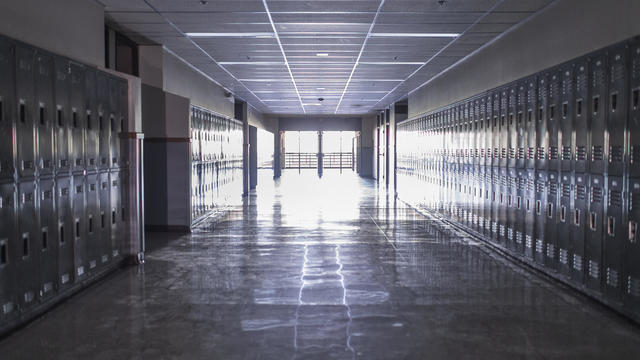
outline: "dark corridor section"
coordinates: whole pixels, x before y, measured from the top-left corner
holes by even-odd
[[[569,290],[526,271],[490,251],[486,246],[435,218],[427,217],[397,202],[371,180],[328,169],[320,180],[314,169],[300,173],[286,172],[275,185],[267,171],[260,180],[260,193],[252,195],[221,220],[206,219],[189,235],[148,234],[148,242],[152,244],[144,265],[128,268],[68,301],[37,322],[0,343],[0,353],[7,359],[37,359],[54,354],[63,359],[170,358],[193,359],[504,359],[535,358],[550,359],[637,359],[640,354],[640,334],[637,329],[602,307]]]
[[[532,265],[638,320],[640,315],[640,249],[638,229],[640,198],[640,39],[634,38],[437,110],[398,125],[398,191],[401,197],[419,208],[434,211],[479,235]]]

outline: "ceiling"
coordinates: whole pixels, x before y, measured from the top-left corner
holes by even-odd
[[[116,24],[129,36],[139,42],[161,44],[264,113],[311,114],[360,114],[383,108],[406,95],[478,48],[554,0],[446,0],[442,5],[436,0],[177,0],[98,0],[104,4],[108,20]]]

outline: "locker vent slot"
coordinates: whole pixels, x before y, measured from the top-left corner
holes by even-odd
[[[568,263],[568,252],[566,249],[562,249],[562,247],[559,251],[559,259],[562,264],[567,265]]]
[[[586,149],[586,147],[584,146],[577,146],[576,149],[576,160],[581,161],[585,161],[587,156]]]
[[[608,285],[612,287],[617,288],[619,283],[618,273],[615,269],[609,268],[607,268],[607,272],[606,279],[607,285]]]
[[[578,184],[577,186],[576,184],[576,199],[581,200],[585,200],[586,196],[586,187],[587,186]]]
[[[573,257],[573,268],[577,271],[581,272],[583,269],[583,263],[582,256],[578,255],[579,254],[574,254]]]
[[[538,239],[536,239],[536,252],[542,254],[544,250],[544,248],[542,240]]]
[[[509,158],[511,159],[515,159],[515,148],[509,148]]]
[[[619,191],[613,190],[609,190],[609,206],[620,207],[622,206],[622,193]]]
[[[635,297],[640,297],[640,279],[631,277],[632,276],[628,276],[627,283],[627,293],[632,296]]]
[[[525,238],[525,244],[526,248],[532,249],[532,239],[530,235],[526,235]]]
[[[610,149],[609,161],[612,162],[621,162],[623,159],[623,151],[622,147],[618,146],[611,146]]]
[[[543,147],[538,147],[537,150],[537,159],[540,160],[544,160],[545,158],[545,151]]]
[[[522,233],[518,231],[516,233],[516,243],[518,244],[522,244]]]
[[[557,160],[558,158],[558,147],[553,147],[553,146],[549,148],[549,159],[552,160]]]
[[[562,149],[562,160],[567,161],[571,160],[572,156],[571,155],[571,148],[567,146],[564,146]]]
[[[571,196],[571,185],[569,184],[562,183],[561,186],[561,196],[563,197],[570,198]]]
[[[599,279],[599,265],[598,263],[591,260],[589,260],[588,272],[589,276],[595,279]]]
[[[518,148],[517,158],[521,160],[525,158],[525,152],[524,148]]]
[[[549,185],[549,195],[551,196],[555,196],[557,193],[558,187],[557,183],[553,182],[550,182]]]
[[[547,243],[547,250],[546,254],[548,258],[555,258],[555,247],[554,245],[549,243],[548,245]]]
[[[602,193],[602,189],[598,187],[593,186],[591,189],[591,200],[592,204],[594,202],[601,203],[603,194]]]
[[[535,159],[535,148],[533,147],[528,147],[527,159],[531,160]]]
[[[505,158],[507,157],[506,148],[501,148],[501,158]]]
[[[640,163],[640,146],[638,145],[632,145],[631,148],[631,156],[630,161],[632,164],[636,163]]]
[[[499,158],[500,155],[499,150],[498,148],[494,148],[493,151],[493,158],[495,159]]]

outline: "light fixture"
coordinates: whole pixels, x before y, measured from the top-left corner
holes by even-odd
[[[323,87],[318,87],[315,89],[320,90],[325,90],[325,88]]]
[[[189,32],[184,34],[189,37],[196,38],[205,38],[228,37],[251,38],[273,38],[275,34],[268,32],[256,32],[252,33],[246,32],[248,33],[236,32]]]
[[[305,103],[302,105],[307,106],[320,106],[323,104],[319,103]]]
[[[316,56],[321,57],[327,57],[330,55],[327,53],[317,53]]]
[[[462,35],[458,33],[373,33],[369,36],[374,37],[415,37],[436,38],[454,38]]]

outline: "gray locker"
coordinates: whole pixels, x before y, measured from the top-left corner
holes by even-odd
[[[55,106],[54,113],[55,122],[53,128],[55,139],[55,150],[56,174],[59,176],[68,176],[71,167],[70,150],[70,118],[69,91],[70,87],[69,66],[68,60],[62,57],[54,57],[55,76],[54,89]]]
[[[547,214],[547,188],[548,184],[547,173],[545,170],[537,170],[535,176],[536,176],[535,185],[535,202],[534,206],[535,218],[535,227],[534,258],[535,262],[541,265],[545,264],[545,254],[547,238],[546,226],[549,218]]]
[[[109,127],[111,132],[110,137],[110,150],[111,154],[110,168],[117,168],[121,165],[119,164],[120,154],[120,147],[119,134],[121,130],[119,118],[120,118],[119,98],[120,92],[119,82],[117,78],[113,77],[108,77],[109,89],[109,105],[110,109],[109,120]]]
[[[72,231],[74,242],[74,269],[76,283],[86,277],[88,270],[88,257],[86,233],[85,194],[86,192],[85,177],[82,175],[73,176],[72,201]]]
[[[111,141],[110,139],[111,135],[110,120],[112,115],[110,101],[110,90],[109,86],[108,75],[102,72],[98,72],[96,77],[97,95],[97,121],[99,137],[99,162],[98,166],[100,170],[106,170],[110,168],[110,163],[111,153],[110,155]]]
[[[58,283],[61,290],[69,287],[74,283],[75,275],[75,269],[74,246],[75,239],[74,232],[74,221],[72,209],[72,205],[73,185],[70,177],[58,177],[56,180],[56,189],[57,231],[59,259],[58,260],[58,272],[59,276]]]
[[[560,152],[560,171],[565,172],[572,171],[573,167],[574,157],[573,150],[575,145],[575,141],[573,133],[574,129],[575,113],[574,111],[575,97],[574,64],[569,64],[561,67],[561,82],[560,97],[558,107],[559,112],[558,116]]]
[[[628,109],[629,113],[628,120],[629,140],[630,144],[629,165],[629,176],[636,178],[640,178],[640,39],[636,38],[631,42],[630,53],[631,70],[629,74],[630,89],[629,94]]]
[[[607,128],[609,144],[608,165],[608,172],[609,176],[622,176],[624,169],[625,150],[626,148],[625,140],[628,110],[628,90],[629,86],[628,75],[628,45],[625,43],[614,48],[610,51],[608,64],[609,68],[608,101],[608,113]]]
[[[84,74],[85,70],[83,66],[70,61],[70,112],[69,122],[71,145],[70,150],[72,163],[71,168],[73,172],[80,172],[85,171],[84,154],[85,119],[86,113],[84,103]]]
[[[515,137],[516,147],[516,168],[520,169],[524,169],[526,168],[528,139],[528,124],[526,120],[527,106],[527,81],[520,81],[517,85],[517,102],[515,110],[515,129],[516,133]]]
[[[506,119],[507,125],[507,136],[508,140],[507,153],[507,167],[515,169],[519,152],[518,141],[518,122],[517,118],[518,98],[518,87],[516,83],[508,87],[508,98]]]
[[[574,208],[574,185],[573,183],[574,179],[573,172],[561,172],[560,179],[560,184],[559,194],[560,200],[556,218],[557,226],[558,265],[558,269],[561,274],[567,277],[571,275],[573,249],[571,245],[571,235],[573,224],[572,211]]]
[[[55,110],[54,101],[54,75],[53,56],[43,51],[37,51],[35,55],[35,98],[34,105],[35,121],[37,132],[37,163],[38,171],[40,176],[53,175],[55,166],[54,151],[54,135],[53,130]]]
[[[522,243],[522,237],[520,232],[520,238],[516,237],[518,230],[519,211],[518,207],[521,200],[521,196],[519,192],[521,186],[519,175],[517,169],[514,167],[507,169],[507,176],[508,183],[506,207],[507,209],[507,218],[506,220],[507,234],[506,238],[507,242],[507,247],[513,252],[521,254],[522,252],[520,246]]]
[[[83,114],[85,127],[85,167],[87,171],[97,171],[100,159],[99,160],[100,123],[100,113],[98,109],[97,86],[96,69],[87,67],[84,73],[84,110]]]
[[[535,210],[536,206],[536,173],[534,169],[526,169],[524,171],[526,178],[523,201],[524,221],[524,254],[528,259],[533,260],[535,257],[536,231],[536,214]]]
[[[588,108],[589,98],[590,100],[588,77],[589,72],[587,59],[584,58],[577,61],[574,68],[575,74],[575,96],[573,104],[574,129],[573,127],[575,144],[574,151],[574,171],[577,173],[584,173],[588,171],[589,167],[589,162],[587,157],[589,146],[589,135],[590,119],[591,113]]]
[[[624,287],[624,298],[625,306],[634,313],[640,313],[640,262],[637,261],[640,259],[639,231],[638,227],[640,222],[640,179],[636,178],[632,178],[629,182],[629,211],[628,238],[624,252],[624,267],[625,272]]]
[[[535,117],[537,122],[536,129],[536,142],[537,146],[536,151],[536,161],[535,168],[538,170],[547,170],[547,152],[549,145],[550,147],[549,136],[547,127],[548,117],[547,119],[549,102],[548,95],[548,78],[547,74],[540,74],[537,78],[537,97],[536,101],[537,107],[537,112]]]
[[[99,250],[99,260],[101,264],[106,264],[110,262],[112,256],[111,241],[111,222],[110,218],[111,210],[111,190],[110,177],[108,172],[99,172],[99,201],[100,207],[99,216],[97,224],[100,233],[99,238],[100,243]]]
[[[500,167],[492,167],[491,174],[491,219],[491,240],[497,243],[499,242],[499,235],[500,201],[500,185],[499,187],[500,179]]]
[[[584,283],[584,266],[586,230],[588,225],[587,221],[589,205],[588,191],[589,187],[589,174],[576,173],[574,177],[574,203],[572,212],[571,243],[571,265],[570,276],[573,281],[580,284]]]
[[[58,237],[58,222],[56,214],[56,187],[53,179],[41,179],[39,182],[39,205],[40,233],[38,238],[40,251],[40,290],[43,298],[48,298],[53,296],[57,293],[58,285],[58,269],[59,254]]]
[[[500,96],[499,91],[493,91],[491,97],[491,107],[492,129],[492,167],[500,167],[500,146],[501,146],[499,118],[500,114]]]
[[[18,184],[18,234],[17,239],[18,245],[13,248],[18,251],[12,255],[16,262],[18,303],[21,309],[29,308],[37,304],[40,286],[40,255],[41,251],[39,240],[41,235],[38,218],[37,203],[38,190],[35,180],[27,180]]]
[[[35,49],[22,44],[16,45],[16,58],[15,62],[16,74],[16,121],[17,159],[18,175],[22,178],[32,177],[36,175],[36,130],[34,122],[35,112],[34,95],[35,97],[34,84],[34,61]]]
[[[111,208],[110,221],[111,226],[110,230],[111,240],[110,244],[111,248],[111,255],[113,260],[117,260],[120,258],[121,252],[120,248],[123,229],[122,216],[124,215],[122,212],[122,193],[120,172],[116,171],[110,171],[110,178],[111,187],[110,192],[110,204]]]
[[[499,119],[498,118],[499,134],[499,141],[500,145],[499,152],[499,166],[502,168],[506,168],[508,165],[508,154],[510,143],[509,129],[508,125],[508,121],[509,103],[508,105],[509,97],[509,88],[505,88],[500,91],[499,109],[498,113]],[[496,110],[494,108],[494,113]]]
[[[605,137],[607,125],[606,120],[607,106],[606,102],[608,97],[606,74],[607,68],[606,64],[607,60],[605,51],[601,51],[589,57],[590,62],[589,71],[590,71],[589,84],[590,84],[589,95],[590,96],[588,109],[590,114],[590,153],[588,157],[590,161],[589,170],[591,174],[604,174],[607,164],[605,160],[609,157],[605,148],[606,141]]]
[[[526,88],[525,121],[526,133],[527,137],[526,142],[527,146],[525,167],[533,171],[536,167],[537,130],[538,126],[538,121],[536,115],[538,110],[537,99],[537,79],[535,76],[526,80]]]
[[[547,159],[547,168],[550,172],[555,171],[557,172],[560,168],[560,156],[559,152],[560,142],[560,138],[559,134],[561,130],[560,124],[561,114],[561,85],[562,74],[560,69],[555,69],[550,71],[548,77],[549,84],[548,91],[547,116],[547,134],[548,138]]]
[[[13,179],[15,171],[14,163],[15,159],[13,135],[14,103],[15,105],[14,70],[14,47],[12,43],[3,37],[0,37],[0,139],[4,139],[0,143],[0,180],[5,179]]]
[[[620,300],[622,293],[622,256],[628,236],[628,218],[626,199],[624,195],[624,185],[622,177],[613,177],[611,176],[607,178],[608,186],[606,199],[607,203],[605,226],[605,239],[603,242],[603,262],[605,294],[609,298],[613,300]]]
[[[545,262],[546,267],[556,270],[558,267],[558,229],[559,187],[559,177],[557,173],[553,171],[547,171],[547,201],[545,213],[547,217],[545,227],[545,251],[546,255]]]
[[[603,225],[606,214],[604,201],[605,191],[605,184],[603,175],[590,174],[589,199],[589,213],[587,219],[587,226],[585,248],[585,274],[586,278],[585,283],[588,288],[597,291],[601,291],[603,242]]]
[[[0,183],[0,288],[0,320],[3,321],[14,316],[17,305],[17,293],[16,288],[17,270],[16,265],[19,259],[15,255],[18,251],[17,247],[18,243],[17,239],[16,222],[16,202],[17,190],[14,183]]]
[[[119,89],[118,108],[119,113],[118,120],[118,129],[119,133],[118,135],[118,139],[125,133],[128,131],[128,83],[126,80],[119,79],[118,82]],[[123,149],[123,145],[120,140],[119,139],[117,149],[119,157],[119,167],[126,167],[130,164],[126,153]]]
[[[483,130],[484,138],[484,167],[492,167],[492,142],[493,138],[492,134],[491,113],[492,112],[491,105],[491,98],[488,96],[483,96],[481,99],[481,117],[484,122]]]
[[[101,260],[101,234],[100,191],[99,193],[100,179],[99,174],[95,173],[88,173],[85,178],[85,231],[83,237],[86,245],[86,256],[87,272],[95,272],[102,263]]]

